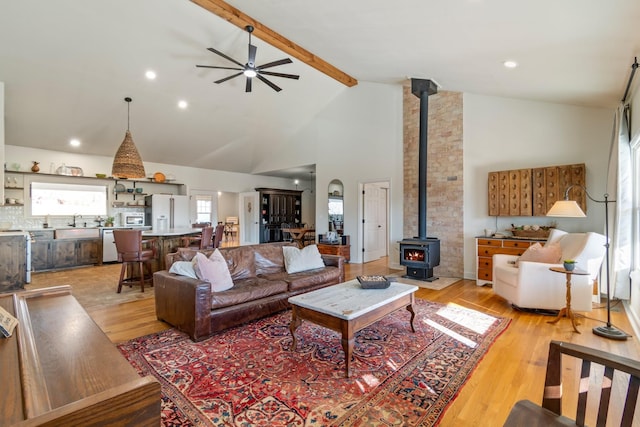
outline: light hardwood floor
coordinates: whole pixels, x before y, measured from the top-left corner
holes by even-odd
[[[595,326],[601,325],[606,318],[606,309],[596,308],[583,319],[579,328],[582,333],[578,334],[573,332],[568,320],[563,319],[554,326],[547,323],[551,318],[547,316],[516,311],[501,298],[494,295],[490,286],[476,287],[475,281],[462,280],[440,291],[420,288],[416,296],[446,304],[456,304],[492,315],[506,317],[512,319],[510,326],[498,339],[470,377],[458,396],[448,409],[440,426],[501,426],[514,403],[522,398],[541,403],[549,340],[553,339],[572,342],[596,348],[635,359],[640,359],[640,345],[634,336],[626,341],[614,341],[596,336],[590,330]],[[117,286],[120,265],[106,265],[58,272],[34,274],[32,283],[27,288],[69,284],[81,302],[86,299],[85,308],[95,321],[114,343],[120,342],[168,328],[166,324],[155,319],[153,289],[146,290],[143,296],[138,289],[123,289],[122,300],[110,300]],[[363,274],[387,274],[399,271],[389,269],[386,258],[366,264],[346,264],[346,278],[350,279]],[[624,313],[622,305],[618,304],[612,309],[612,323],[632,335],[632,328]],[[106,292],[99,298],[91,298],[90,293]],[[566,395],[570,396],[573,386],[569,385],[565,389]],[[565,403],[572,404],[571,398]]]

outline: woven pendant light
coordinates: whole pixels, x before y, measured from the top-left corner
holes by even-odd
[[[127,103],[127,117],[128,119],[125,137],[114,158],[112,169],[112,175],[117,178],[145,178],[146,176],[142,160],[138,151],[132,139],[129,127],[129,120],[130,116],[129,111],[129,106],[132,99],[128,97],[124,99]]]

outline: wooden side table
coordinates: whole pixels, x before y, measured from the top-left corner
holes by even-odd
[[[577,322],[573,313],[571,309],[571,279],[572,275],[588,275],[589,273],[585,271],[581,270],[575,270],[575,269],[571,271],[567,270],[562,267],[550,267],[551,271],[559,273],[564,273],[566,276],[566,307],[562,308],[555,319],[551,321],[548,321],[548,323],[553,324],[557,323],[563,316],[565,316],[570,319],[573,328],[576,333],[581,333],[577,328]]]

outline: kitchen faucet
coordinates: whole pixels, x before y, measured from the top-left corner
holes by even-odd
[[[75,214],[74,216],[73,214],[73,222],[71,224],[67,224],[72,227],[76,227],[77,226],[76,223],[76,219],[78,218],[82,218],[82,216],[80,215]]]

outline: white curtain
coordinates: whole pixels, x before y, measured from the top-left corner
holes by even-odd
[[[615,200],[615,203],[609,203],[610,271],[610,298],[630,299],[630,272],[632,252],[632,162],[629,135],[629,109],[621,104],[616,111],[609,160],[607,190],[611,200]],[[606,292],[606,275],[602,275],[601,290]]]

